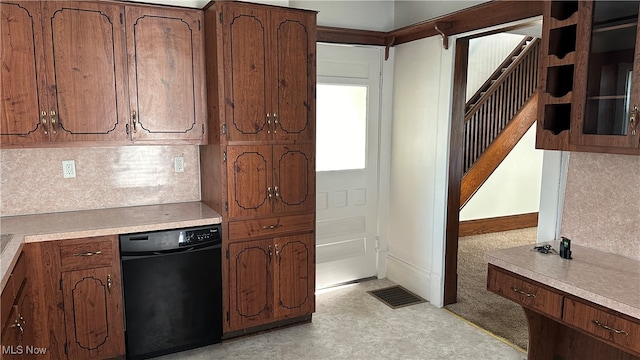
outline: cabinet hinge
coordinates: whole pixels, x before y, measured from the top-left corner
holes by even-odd
[[[67,354],[68,354],[68,346],[66,342],[64,345],[64,353]]]
[[[225,211],[228,211],[229,206],[227,201],[226,203],[225,201]]]
[[[229,259],[230,255],[228,248],[226,251],[226,259]]]
[[[60,279],[59,282],[59,286],[60,290],[63,290],[63,286],[62,279]]]
[[[120,23],[121,25],[125,23],[124,22],[123,13],[120,13]]]
[[[227,130],[226,124],[223,124],[222,127],[222,134],[226,134]]]
[[[223,14],[221,11],[219,14],[219,21],[221,25],[223,22]]]
[[[230,314],[227,310],[226,314],[226,318],[227,322],[230,321]]]
[[[202,133],[204,136],[205,132],[205,126],[206,125],[202,124]]]
[[[223,152],[223,163],[226,163],[227,159],[227,155],[226,152]]]
[[[129,133],[129,124],[126,124],[125,127],[126,134],[129,135],[130,131]]]
[[[198,31],[201,31],[201,22],[202,21],[198,20]]]

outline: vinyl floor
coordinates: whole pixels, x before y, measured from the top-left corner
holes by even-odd
[[[525,353],[445,309],[435,307],[427,302],[395,309],[389,307],[371,295],[367,291],[396,285],[387,279],[379,279],[318,291],[316,298],[316,310],[310,323],[224,341],[219,344],[158,357],[163,360],[246,359],[360,359],[364,360],[383,359],[484,359],[521,360],[527,359]]]

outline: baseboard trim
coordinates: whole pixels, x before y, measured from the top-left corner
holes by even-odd
[[[459,225],[459,237],[505,231],[532,227],[536,227],[538,223],[538,212],[530,213],[507,216],[473,220],[461,221]]]
[[[430,301],[431,281],[431,276],[428,272],[391,255],[387,255],[387,269],[386,278],[402,286],[408,290],[425,299]]]

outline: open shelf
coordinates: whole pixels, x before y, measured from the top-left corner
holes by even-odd
[[[569,65],[548,67],[547,72],[546,92],[555,98],[562,97],[569,93],[573,89],[574,69],[574,64]]]
[[[548,55],[553,55],[560,59],[564,58],[568,54],[576,51],[576,39],[577,25],[571,25],[569,26],[563,27],[550,30],[549,39],[549,46]]]
[[[544,120],[543,129],[551,131],[555,135],[557,135],[563,131],[570,129],[571,119],[571,111],[572,111],[570,103],[564,103],[560,104],[546,104],[544,111]]]
[[[556,1],[551,4],[551,10],[550,14],[552,18],[562,21],[567,19],[578,11],[578,1]]]

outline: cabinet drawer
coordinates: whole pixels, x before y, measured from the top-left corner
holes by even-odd
[[[306,214],[304,215],[289,216],[230,222],[229,225],[229,239],[232,240],[271,236],[276,236],[298,232],[313,231],[315,227],[315,218],[314,214]]]
[[[498,270],[489,264],[487,280],[487,289],[495,293],[526,307],[556,318],[561,318],[563,297],[562,295],[545,288],[541,285],[509,273]]]
[[[60,245],[61,270],[64,271],[82,269],[105,266],[110,266],[116,257],[115,241],[115,237],[97,237],[93,238],[73,240],[63,240]]]
[[[582,330],[588,334],[604,340],[616,345],[627,351],[631,351],[640,354],[640,320],[633,321],[629,318],[623,318],[614,313],[599,309],[593,306],[569,298],[565,298],[565,307],[563,320],[568,324]]]

